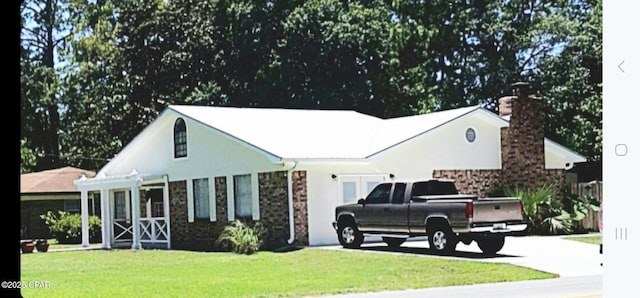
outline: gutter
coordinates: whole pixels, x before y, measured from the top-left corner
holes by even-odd
[[[293,243],[295,239],[295,223],[294,218],[293,197],[292,172],[297,166],[298,162],[292,160],[293,164],[290,169],[287,170],[287,178],[288,196],[289,228],[290,238],[286,241],[289,245]],[[285,165],[285,163],[282,164]]]

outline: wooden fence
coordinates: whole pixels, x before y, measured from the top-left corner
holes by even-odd
[[[602,188],[603,184],[602,181],[591,181],[593,182],[570,183],[568,185],[570,193],[578,195],[579,198],[584,198],[590,196],[594,198],[599,202],[602,203]],[[582,220],[582,227],[587,230],[592,231],[598,231],[598,224],[599,212],[589,209],[587,216]]]

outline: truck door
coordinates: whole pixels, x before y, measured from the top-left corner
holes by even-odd
[[[360,210],[360,214],[357,214],[356,218],[359,218],[359,229],[362,231],[386,231],[387,219],[389,209],[392,184],[390,183],[383,183],[378,185],[370,192]]]
[[[405,192],[407,185],[406,183],[395,183],[393,189],[391,200],[391,204],[389,205],[388,210],[385,215],[387,219],[387,232],[398,232],[405,233],[409,232],[408,225],[408,203],[405,203]]]

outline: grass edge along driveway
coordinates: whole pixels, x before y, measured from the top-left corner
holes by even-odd
[[[407,256],[362,253],[355,251],[336,251],[309,248],[287,253],[262,252],[249,256],[226,253],[213,253],[167,250],[148,250],[134,251],[128,250],[59,252],[21,255],[21,281],[32,281],[49,282],[50,288],[22,289],[23,297],[129,297],[284,297],[394,290],[549,278],[558,277],[553,274],[507,264],[488,263]]]
[[[585,243],[598,245],[602,243],[602,235],[594,235],[592,236],[572,236],[564,237],[564,239],[566,239]]]

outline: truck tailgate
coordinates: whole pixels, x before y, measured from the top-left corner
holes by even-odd
[[[507,222],[522,221],[523,219],[521,211],[521,207],[519,199],[515,198],[481,198],[473,202],[474,209],[473,210],[473,223],[502,223]]]

